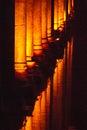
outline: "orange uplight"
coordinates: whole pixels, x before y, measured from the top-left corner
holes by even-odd
[[[33,39],[32,40],[33,34],[33,1],[31,0],[26,0],[26,55],[27,67],[30,68],[34,66],[36,64],[34,63],[36,62],[32,61],[33,53],[33,43],[32,45]]]
[[[32,58],[31,57],[27,57],[27,67],[30,68],[34,67],[36,64],[36,62],[32,60]]]
[[[33,2],[33,44],[34,54],[37,55],[41,55],[42,54],[42,50],[41,37],[41,1],[40,0],[36,1],[36,0]]]
[[[15,59],[14,57],[15,61],[15,69],[16,75],[18,72],[18,75],[25,75],[26,63],[26,51],[25,36],[25,1],[23,0],[16,0],[15,5],[15,48],[14,53],[15,51]]]

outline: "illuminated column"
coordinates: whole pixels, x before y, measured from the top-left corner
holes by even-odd
[[[72,0],[72,8],[74,8],[74,0]]]
[[[71,5],[71,0],[68,0],[68,15],[70,15]]]
[[[47,44],[47,1],[46,0],[42,0],[41,3],[41,19],[42,33],[42,42],[43,48],[45,48]]]
[[[58,0],[54,0],[54,30],[57,30],[58,28]]]
[[[73,10],[74,6],[74,0],[68,0],[68,15],[72,15]]]
[[[64,0],[54,0],[54,30],[57,30],[60,26],[61,25],[63,24],[64,18]]]
[[[71,11],[72,15],[71,13],[72,16],[74,12],[74,0],[71,0]]]
[[[68,0],[64,0],[64,20],[65,22],[68,18]]]
[[[38,1],[35,0],[33,3],[33,44],[34,50],[34,54],[38,56],[42,54],[42,50],[41,37],[41,0],[36,0]]]
[[[29,67],[29,68],[34,66],[36,64],[34,63],[36,62],[32,61],[33,53],[33,42],[32,44],[33,40],[32,41],[33,37],[32,39],[33,35],[33,0],[26,0],[26,55],[27,67]]]
[[[52,19],[51,21],[52,17],[52,16],[51,12],[52,14],[51,9],[52,5],[51,4],[51,0],[47,0],[47,37],[49,42],[52,38]]]
[[[59,27],[63,24],[64,20],[64,0],[58,0],[58,15],[57,13],[58,17],[58,27]]]
[[[18,74],[22,76],[26,75],[25,74],[26,57],[26,51],[25,36],[25,0],[16,0],[15,3],[15,52],[14,50],[15,54],[15,70],[17,73]]]

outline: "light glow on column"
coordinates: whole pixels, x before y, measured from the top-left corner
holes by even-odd
[[[58,28],[58,0],[54,0],[54,30],[57,30]]]
[[[72,0],[72,8],[74,8],[74,0]]]
[[[42,43],[44,49],[44,46],[47,42],[47,0],[42,0],[41,5],[41,19],[42,33]]]
[[[29,68],[34,66],[36,64],[34,63],[36,62],[32,61],[33,53],[33,37],[32,39],[33,35],[33,0],[26,0],[26,55],[27,67]]]
[[[20,75],[25,75],[26,63],[26,51],[25,36],[25,1],[23,0],[16,0],[15,3],[15,48],[14,52],[15,58],[14,57],[15,61],[15,72]]]
[[[51,23],[52,25],[51,21],[52,17],[51,12],[52,14],[51,9],[52,6],[51,5],[51,0],[47,0],[47,37],[49,42],[52,38],[52,27]]]
[[[68,14],[70,14],[71,8],[71,0],[68,0]]]
[[[56,30],[63,24],[64,20],[64,0],[54,0],[54,30]]]
[[[63,24],[64,20],[64,0],[58,0],[58,27],[59,27]]]
[[[34,54],[37,55],[41,55],[42,54],[42,50],[41,37],[41,0],[36,0],[38,1],[35,0],[33,3],[33,42]]]

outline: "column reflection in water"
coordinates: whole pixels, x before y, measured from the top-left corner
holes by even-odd
[[[22,123],[27,125],[23,125],[22,129],[20,130],[49,130],[49,116],[50,112],[49,114],[50,106],[50,80],[48,80],[47,87],[47,89],[41,93],[41,95],[37,97],[38,99],[35,104],[34,110],[32,114],[33,116],[32,117],[28,116],[27,115],[25,120],[27,120],[25,123],[25,121]]]
[[[51,129],[54,130],[54,129],[59,130],[67,130],[69,125],[70,125],[70,114],[71,98],[71,87],[72,71],[72,62],[73,46],[73,39],[74,41],[73,37],[70,42],[67,42],[67,46],[64,50],[64,58],[62,60],[58,60],[57,65],[55,68],[55,72],[53,76],[53,92],[52,97],[53,95],[52,101],[53,99],[52,104],[52,108],[51,113],[52,111],[51,125]]]
[[[63,117],[62,113],[63,115],[62,110],[62,103],[63,89],[63,80],[64,66],[64,60],[59,60],[57,63],[57,65],[55,69],[55,72],[53,78],[53,100],[52,115],[52,122],[51,126],[52,124],[52,129],[62,130],[62,115]]]
[[[34,111],[33,111],[32,115],[33,115],[32,117],[28,116],[26,118],[27,120],[26,125],[20,130],[64,130],[68,129],[70,117],[70,105],[71,99],[70,101],[71,93],[71,82],[72,66],[72,62],[73,44],[73,37],[71,41],[72,42],[67,42],[67,46],[64,50],[64,58],[60,60],[57,60],[57,63],[54,72],[53,77],[51,77],[48,79],[47,88],[37,97],[38,99],[35,103]]]
[[[63,104],[64,108],[64,117],[65,115],[64,119],[65,117],[64,122],[65,125],[63,126],[66,127],[70,124],[70,112],[71,108],[70,110],[71,102],[71,91],[72,77],[72,63],[73,51],[73,47],[74,39],[72,36],[70,43],[68,40],[67,44],[67,48],[65,50],[65,65],[66,63],[65,70],[65,88],[63,92],[64,96],[65,96]],[[64,103],[65,101],[65,105]]]

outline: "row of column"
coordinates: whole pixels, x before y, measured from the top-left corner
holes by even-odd
[[[26,75],[26,67],[29,68],[35,65],[35,63],[32,59],[33,55],[38,56],[42,55],[43,51],[43,49],[45,49],[52,38],[52,32],[53,30],[57,30],[61,24],[63,24],[64,20],[65,22],[67,17],[66,15],[69,15],[70,12],[74,4],[73,0],[34,0],[15,0],[15,51],[14,49],[15,57],[15,70],[16,74],[22,75]],[[67,13],[68,11],[68,14]]]

